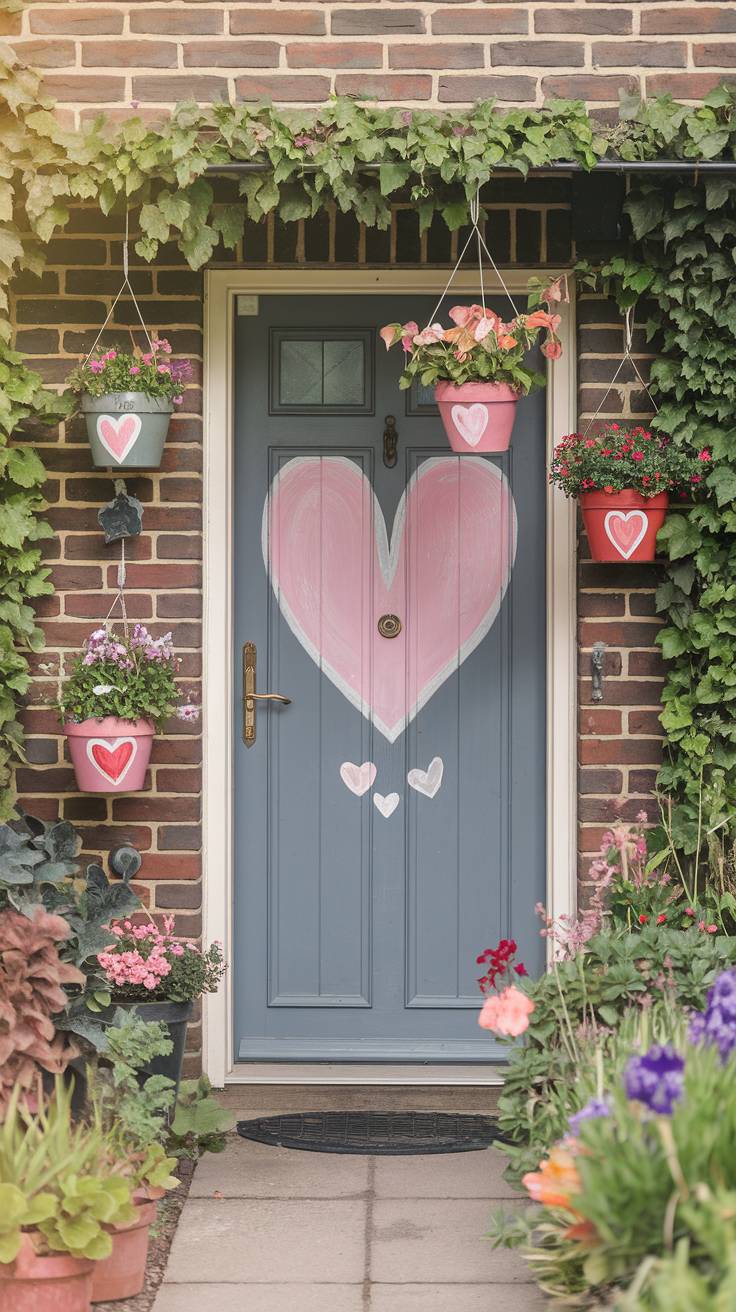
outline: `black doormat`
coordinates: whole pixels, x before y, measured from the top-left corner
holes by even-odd
[[[316,1152],[379,1155],[404,1155],[450,1153],[483,1149],[501,1137],[495,1120],[489,1116],[411,1112],[397,1113],[357,1112],[316,1112],[266,1117],[242,1121],[237,1124],[237,1132],[241,1137],[272,1145]]]

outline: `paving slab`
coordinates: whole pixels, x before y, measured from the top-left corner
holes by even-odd
[[[494,1248],[484,1237],[488,1230],[491,1208],[487,1200],[414,1198],[410,1199],[376,1199],[373,1210],[373,1231],[370,1262],[370,1280],[380,1283],[513,1283],[529,1281],[529,1268],[520,1256],[512,1251]]]
[[[220,1284],[187,1285],[165,1284],[160,1288],[152,1312],[292,1312],[296,1309],[300,1312],[364,1312],[363,1284],[272,1284],[268,1285]],[[486,1306],[482,1312],[489,1312]]]
[[[349,1199],[312,1201],[255,1199],[209,1200],[192,1198],[185,1204],[171,1250],[164,1282],[182,1284],[297,1282],[359,1283],[363,1278],[366,1201]]]
[[[548,1305],[536,1286],[520,1284],[426,1284],[375,1284],[370,1287],[369,1312],[544,1312]],[[191,1312],[188,1307],[165,1309],[161,1312]],[[220,1312],[231,1312],[226,1304],[220,1308]],[[252,1312],[260,1312],[260,1308],[254,1308]]]
[[[237,1137],[228,1143],[224,1153],[206,1155],[197,1166],[190,1192],[192,1198],[210,1198],[217,1192],[228,1198],[337,1198],[362,1195],[366,1191],[368,1184],[369,1161],[367,1157],[318,1153],[274,1147]]]
[[[489,1148],[481,1151],[402,1157],[378,1157],[375,1161],[375,1195],[380,1198],[481,1198],[487,1201],[518,1198],[518,1193],[502,1179],[509,1159],[497,1149]]]

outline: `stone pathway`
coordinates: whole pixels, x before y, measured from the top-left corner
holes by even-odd
[[[493,1249],[484,1237],[490,1213],[501,1199],[511,1208],[519,1203],[502,1178],[505,1158],[495,1149],[449,1155],[389,1158],[332,1155],[273,1148],[233,1137],[224,1154],[205,1157],[197,1167],[153,1312],[294,1312],[495,1312],[540,1312],[545,1303],[529,1280],[528,1268],[515,1253]]]

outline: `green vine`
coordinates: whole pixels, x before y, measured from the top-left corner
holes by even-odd
[[[219,246],[236,249],[246,223],[276,211],[284,222],[307,218],[330,205],[370,226],[388,227],[393,201],[407,198],[417,210],[422,230],[439,214],[451,230],[467,223],[469,203],[498,166],[519,170],[570,160],[589,170],[605,155],[628,161],[669,158],[698,161],[736,155],[736,89],[720,88],[698,106],[681,106],[667,96],[648,103],[623,95],[618,123],[603,126],[579,102],[555,101],[540,109],[497,109],[489,102],[449,113],[378,107],[339,98],[313,110],[222,104],[177,106],[163,126],[150,127],[135,117],[113,126],[101,117],[78,132],[64,131],[39,93],[39,77],[0,44],[0,689],[0,790],[7,811],[10,758],[22,748],[17,710],[29,679],[23,649],[42,645],[30,603],[50,589],[36,543],[50,531],[41,518],[43,466],[30,447],[7,445],[28,420],[49,424],[62,416],[63,405],[12,352],[7,288],[19,271],[42,269],[44,245],[67,224],[71,204],[88,202],[108,214],[127,206],[137,231],[136,252],[150,262],[162,243],[174,242],[192,269],[204,266]],[[657,596],[670,621],[662,636],[663,651],[674,661],[666,686],[664,722],[672,754],[660,782],[683,801],[687,821],[703,786],[718,800],[718,815],[736,806],[736,725],[727,714],[736,694],[731,655],[736,647],[736,583],[730,583],[736,551],[736,459],[729,429],[736,391],[733,344],[734,294],[734,182],[726,177],[683,186],[667,178],[639,188],[627,205],[642,257],[610,262],[605,275],[629,304],[646,292],[664,332],[665,357],[654,370],[665,403],[659,421],[682,445],[711,446],[714,458],[706,502],[669,520],[665,535],[672,564],[669,578]],[[223,203],[206,169],[246,160],[262,169],[237,178],[238,200]]]

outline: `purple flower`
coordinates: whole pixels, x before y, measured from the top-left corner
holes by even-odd
[[[605,1098],[599,1098],[593,1097],[576,1113],[569,1117],[568,1123],[571,1134],[577,1138],[585,1121],[608,1117],[611,1110],[609,1101]]]
[[[93,374],[98,374],[102,372],[105,366],[103,362],[98,360],[91,360],[88,367]]]
[[[653,1045],[645,1055],[630,1058],[624,1073],[624,1085],[627,1098],[641,1102],[654,1112],[661,1115],[671,1115],[674,1105],[682,1095],[685,1061],[670,1045]]]
[[[736,967],[721,973],[708,993],[705,1011],[694,1015],[691,1022],[689,1036],[692,1043],[705,1042],[717,1046],[724,1061],[729,1057],[736,1047]]]
[[[172,360],[170,367],[170,373],[172,380],[180,383],[190,379],[192,372],[192,368],[189,360]]]
[[[201,709],[199,706],[189,703],[180,706],[177,710],[176,715],[182,721],[188,723],[195,723],[199,720]]]

